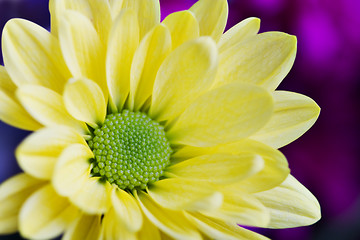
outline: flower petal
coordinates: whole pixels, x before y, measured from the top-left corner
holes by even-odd
[[[104,216],[102,224],[103,232],[103,238],[100,239],[106,239],[114,240],[121,239],[132,240],[136,240],[136,232],[129,231],[122,222],[118,219],[114,209],[112,207]]]
[[[71,116],[69,114],[65,108],[63,101],[62,96],[55,92],[47,88],[39,86],[31,85],[24,85],[17,90],[16,94],[22,104],[29,113],[38,121],[44,125],[48,127],[63,125],[68,126],[75,129],[80,133],[84,133],[88,130],[85,124],[76,120]]]
[[[156,204],[145,192],[139,191],[138,193],[134,192],[136,197],[144,214],[148,217],[151,222],[164,232],[170,236],[176,239],[202,239],[201,236],[194,226],[193,227],[185,217],[181,211],[174,211],[163,208]]]
[[[219,0],[215,1],[211,0],[200,0],[189,9],[195,14],[200,26],[200,36],[211,36],[215,41],[219,40],[225,28],[227,20],[228,14],[228,7],[227,0]]]
[[[195,40],[185,43],[173,51],[164,61],[160,67],[155,80],[151,106],[149,115],[159,121],[172,119],[177,116],[200,95],[212,85],[217,67],[217,48],[215,42],[209,37],[202,37]]]
[[[100,87],[94,82],[85,78],[81,78],[77,79],[70,79],[66,85],[63,95],[64,103],[67,110],[75,119],[88,123],[91,127],[95,128],[99,126],[104,122],[106,115],[107,106],[104,95]]]
[[[260,171],[264,167],[264,162],[260,156],[252,154],[243,154],[239,155],[225,154],[214,154],[212,155],[204,155],[186,160],[171,166],[166,169],[167,174],[196,181],[203,181],[221,184],[231,183],[245,179]]]
[[[144,215],[143,216],[143,223],[142,227],[138,233],[137,235],[138,239],[139,240],[149,240],[147,239],[155,240],[162,240],[159,229]]]
[[[191,211],[204,210],[213,210],[218,208],[221,206],[223,198],[221,194],[214,189],[211,185],[206,182],[197,182],[196,180],[192,180],[180,178],[170,178],[155,182],[149,187],[148,192],[151,198],[163,207],[168,208],[174,210],[187,210]]]
[[[65,233],[62,239],[63,240],[77,240],[81,239],[92,240],[98,240],[101,232],[101,215],[88,215],[84,213],[77,219],[77,220],[73,222],[69,228]]]
[[[22,173],[14,176],[4,182],[0,186],[0,199],[1,203],[0,208],[0,234],[9,234],[14,233],[18,231],[18,214],[20,209],[22,205],[25,201],[31,194],[42,186],[43,186],[44,182],[29,176],[29,175]]]
[[[135,232],[139,231],[143,225],[143,220],[141,211],[137,202],[130,194],[121,189],[117,188],[113,188],[111,196],[112,206],[114,209],[118,219],[126,227],[128,231]]]
[[[83,15],[75,11],[68,10],[62,14],[62,16],[59,27],[59,37],[61,49],[65,60],[73,76],[77,78],[85,77],[94,81],[99,84],[106,96],[108,91],[107,90],[105,78],[105,53],[103,45],[100,40],[99,36],[91,21]]]
[[[131,67],[130,88],[130,96],[129,100],[130,108],[135,110],[139,110],[144,103],[151,95],[153,88],[154,81],[159,68],[165,57],[170,53],[171,49],[171,36],[169,31],[165,25],[161,24],[154,28],[144,37],[135,53]]]
[[[199,25],[194,15],[191,11],[179,11],[181,12],[176,12],[169,15],[164,19],[162,23],[166,25],[170,31],[171,32],[172,44],[172,48],[174,49],[179,46],[185,42],[196,38],[199,37]]]
[[[297,93],[282,91],[275,91],[273,94],[275,102],[274,105],[274,114],[268,123],[259,131],[254,134],[251,138],[264,143],[275,148],[279,148],[288,144],[295,140],[305,133],[315,122],[319,115],[320,109],[318,105],[309,97]]]
[[[19,231],[23,237],[35,239],[48,239],[53,238],[61,234],[65,229],[79,214],[77,208],[70,204],[70,202],[65,198],[58,196],[50,183],[37,191],[28,198],[20,210],[19,219]]]
[[[296,53],[296,37],[280,32],[266,32],[255,36],[228,49],[220,54],[220,59],[219,70],[216,78],[218,85],[234,82],[243,82],[252,83],[264,87],[269,90],[275,90],[280,83],[290,70],[294,62]]]
[[[108,1],[100,0],[89,0],[88,3],[92,12],[92,18],[89,19],[93,22],[94,26],[98,33],[100,38],[104,44],[106,44],[108,39],[109,33],[112,23],[112,19],[110,5]]]
[[[29,21],[21,19],[11,19],[4,28],[2,39],[2,48],[5,66],[11,78],[17,86],[21,86],[23,84],[38,84],[49,88],[60,93],[63,89],[65,82],[70,75],[69,71],[66,66],[62,57],[58,40],[45,29]]]
[[[182,114],[177,121],[167,132],[167,136],[171,143],[176,144],[182,144],[196,146],[207,146],[234,141],[247,137],[262,127],[270,118],[273,111],[273,102],[272,97],[267,91],[260,87],[253,85],[237,83],[225,85],[205,93],[195,100]]]
[[[255,36],[258,32],[260,28],[260,19],[258,18],[250,17],[240,22],[231,28],[222,35],[218,44],[219,51],[220,53],[229,49],[239,43],[251,37]]]
[[[113,111],[116,112],[121,110],[128,96],[130,87],[130,72],[132,60],[135,52],[139,44],[139,28],[136,14],[131,10],[123,10],[116,19],[110,33],[107,51],[106,62],[107,83],[109,88],[110,100],[110,105]]]
[[[123,11],[123,0],[108,0],[110,5],[111,14],[113,19],[117,18],[119,13],[120,13],[122,9]]]
[[[33,133],[22,142],[18,147],[16,151],[16,157],[21,168],[29,174],[37,178],[44,179],[51,179],[55,165],[62,151],[68,146],[75,143],[86,145],[86,143],[82,136],[72,129],[70,128],[57,126],[53,128],[45,128]]]
[[[160,5],[159,0],[123,0],[123,6],[122,4],[123,9],[132,9],[137,15],[139,20],[140,32],[140,39],[141,39],[155,26],[160,23]]]
[[[7,72],[6,68],[0,65],[0,90],[3,91],[10,96],[13,97],[17,87],[13,82]]]
[[[309,225],[318,221],[321,217],[320,206],[317,200],[309,190],[308,190],[291,175],[289,175],[287,179],[279,186],[264,192],[255,193],[255,195],[270,211],[271,220],[267,228],[290,228]]]

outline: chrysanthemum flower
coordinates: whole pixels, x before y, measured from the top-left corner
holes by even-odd
[[[223,34],[228,14],[227,0],[200,0],[191,9],[171,14],[160,24],[159,0],[51,0],[50,4],[51,20],[51,33],[27,20],[13,19],[7,23],[3,32],[2,45],[5,67],[0,67],[0,117],[2,121],[19,128],[34,131],[17,149],[16,157],[24,172],[9,179],[0,186],[0,233],[5,234],[19,231],[22,236],[33,239],[49,239],[63,234],[63,239],[209,239],[263,239],[266,238],[243,227],[286,228],[312,224],[320,218],[320,207],[315,197],[290,174],[285,156],[276,149],[291,142],[308,130],[318,117],[319,108],[312,99],[296,93],[275,90],[294,62],[296,50],[296,37],[279,32],[267,32],[259,34],[259,18],[246,19]]]

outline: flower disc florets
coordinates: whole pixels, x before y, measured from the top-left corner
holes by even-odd
[[[111,183],[116,183],[121,189],[132,189],[136,187],[144,189],[148,183],[152,183],[158,180],[163,173],[163,169],[169,164],[170,160],[171,150],[169,142],[165,136],[164,128],[158,123],[154,121],[145,114],[140,112],[133,112],[125,110],[120,113],[112,114],[108,115],[103,125],[95,130],[92,139],[87,142],[95,155],[94,166],[92,170],[93,174],[101,177]]]

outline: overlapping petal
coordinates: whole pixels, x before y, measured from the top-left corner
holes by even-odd
[[[101,229],[101,216],[99,215],[88,215],[83,213],[78,219],[71,224],[63,236],[62,240],[77,240],[81,239],[86,240],[96,240],[100,239]]]
[[[136,232],[130,231],[126,228],[122,221],[118,219],[114,209],[110,209],[106,214],[103,219],[102,226],[102,235],[103,239],[121,239],[136,240]]]

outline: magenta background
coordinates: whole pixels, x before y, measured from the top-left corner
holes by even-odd
[[[318,240],[327,239],[338,239],[353,240],[360,239],[360,189],[359,126],[360,55],[360,0],[229,0],[230,15],[228,24],[228,28],[247,17],[258,17],[262,19],[261,31],[281,31],[296,35],[298,39],[298,52],[294,67],[279,88],[302,93],[311,97],[320,105],[322,109],[320,117],[315,126],[300,139],[288,146],[281,149],[288,158],[292,173],[319,199],[322,209],[322,220],[309,227],[281,230],[258,230],[273,239],[291,239],[295,240],[312,239]],[[0,0],[0,30],[8,19],[15,17],[26,18],[47,28],[49,24],[49,16],[47,4],[47,0]],[[0,123],[0,182],[20,171],[13,156],[14,149],[18,144],[28,133]],[[163,17],[171,12],[186,9],[193,4],[195,0],[161,0]],[[17,235],[0,237],[0,239],[20,239]]]

